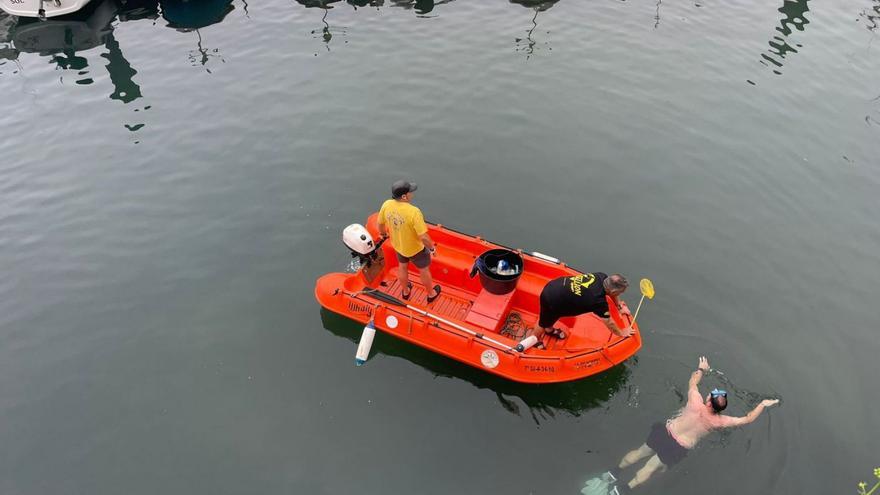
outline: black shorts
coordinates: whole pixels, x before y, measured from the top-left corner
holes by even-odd
[[[430,265],[431,261],[431,257],[427,249],[427,247],[418,253],[410,257],[406,257],[395,251],[398,262],[402,264],[412,261],[415,266],[420,269],[426,268]]]
[[[657,422],[652,425],[652,428],[646,441],[646,445],[656,453],[663,464],[667,466],[672,466],[678,463],[687,455],[688,449],[680,445],[672,436],[669,432],[665,422]]]
[[[578,313],[570,314],[562,311],[554,306],[551,297],[551,290],[548,290],[549,285],[542,290],[540,297],[539,318],[538,325],[543,328],[552,328],[559,318],[571,316],[577,316]]]

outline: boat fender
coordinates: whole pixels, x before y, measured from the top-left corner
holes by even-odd
[[[533,335],[526,338],[521,341],[515,346],[515,350],[519,352],[523,352],[528,349],[532,347],[538,343],[538,338],[534,335]]]
[[[375,335],[376,331],[372,318],[364,328],[356,353],[356,366],[362,366],[368,358]]]
[[[616,302],[610,296],[606,295],[606,301],[608,305],[609,311],[609,315],[612,320],[618,328],[622,329],[627,328],[628,325],[625,324]]]

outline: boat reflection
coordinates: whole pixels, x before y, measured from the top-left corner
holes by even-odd
[[[530,385],[513,382],[480,370],[379,332],[373,345],[372,354],[380,353],[384,355],[401,357],[431,372],[436,376],[451,377],[469,382],[478,388],[491,390],[495,392],[501,406],[508,411],[517,415],[523,415],[522,405],[537,423],[561,413],[576,415],[600,406],[623,388],[630,377],[629,364],[619,366],[584,380],[558,384]],[[364,328],[361,324],[321,308],[322,325],[333,334],[353,342],[352,354]]]
[[[553,6],[561,0],[510,0],[510,3],[520,5],[528,8],[533,9],[538,12],[542,12],[548,10]]]
[[[396,7],[414,11],[418,16],[423,16],[433,11],[436,6],[450,3],[454,0],[391,0],[392,4]]]
[[[804,31],[809,22],[805,15],[809,10],[808,4],[809,0],[784,0],[782,7],[777,10],[784,15],[776,29],[779,34],[773,36],[769,43],[770,48],[767,52],[762,54],[762,63],[772,68],[774,74],[780,75],[783,62],[789,54],[798,52],[798,48],[802,47],[800,43],[788,42],[793,29]]]
[[[110,99],[130,103],[142,97],[141,87],[133,80],[137,72],[126,58],[115,34],[118,24],[146,19],[154,21],[161,16],[168,22],[167,26],[184,33],[195,32],[197,49],[190,54],[192,64],[205,66],[211,57],[219,57],[218,51],[205,48],[199,29],[221,22],[234,8],[231,0],[201,0],[197,1],[177,0],[104,0],[90,3],[84,8],[73,14],[41,21],[34,18],[18,18],[5,16],[0,19],[0,31],[3,43],[0,47],[0,59],[18,60],[22,53],[33,53],[47,57],[60,69],[76,72],[76,84],[86,85],[94,83],[89,73],[89,59],[78,54],[102,45],[107,51],[100,56],[108,61],[105,66],[113,86]]]
[[[231,0],[201,0],[197,1],[177,0],[159,0],[162,16],[168,23],[169,27],[185,32],[202,28],[222,22],[235,8]]]
[[[520,5],[535,10],[531,22],[532,26],[527,30],[527,34],[525,38],[515,38],[516,47],[516,51],[523,51],[529,59],[534,53],[535,47],[537,43],[533,37],[538,25],[537,20],[539,13],[548,10],[561,0],[510,0],[510,3]]]
[[[0,76],[5,72],[3,66],[10,61],[15,61],[18,68],[17,60],[20,52],[13,46],[11,33],[16,23],[16,18],[0,13]]]
[[[11,26],[8,36],[14,50],[18,53],[36,53],[42,56],[51,57],[51,61],[61,69],[76,71],[78,78],[75,82],[79,84],[91,84],[93,80],[88,71],[89,64],[87,59],[77,53],[103,45],[107,51],[101,56],[107,60],[106,69],[114,88],[109,98],[127,103],[134,101],[142,96],[140,86],[132,80],[137,71],[131,67],[114,35],[113,21],[121,9],[113,0],[106,0],[101,2],[92,2],[75,14],[42,21],[32,18],[21,17]]]
[[[168,22],[168,26],[180,32],[187,33],[194,32],[197,39],[196,44],[197,48],[189,53],[189,58],[193,66],[200,65],[209,73],[208,62],[213,58],[217,58],[221,61],[225,61],[220,54],[218,49],[210,49],[205,46],[200,29],[222,22],[235,8],[231,0],[201,0],[197,1],[179,0],[160,0],[159,4],[161,8],[162,17]]]
[[[333,8],[332,4],[342,1],[340,0],[296,0],[297,3],[307,8],[315,8],[323,10],[322,21],[323,25],[319,35],[317,30],[312,30],[311,33],[315,37],[320,36],[325,44],[327,51],[330,51],[330,43],[333,37],[333,33],[331,31],[331,26],[327,19],[329,10]],[[359,6],[363,6],[358,3],[355,7]]]
[[[880,0],[872,0],[872,6],[864,8],[859,17],[865,18],[866,22],[866,28],[873,33],[880,25]]]

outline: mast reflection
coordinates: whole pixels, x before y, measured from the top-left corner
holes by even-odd
[[[770,50],[762,54],[762,63],[772,68],[774,74],[780,75],[783,62],[790,54],[798,52],[802,45],[793,42],[789,44],[789,36],[793,33],[793,29],[804,32],[806,26],[810,23],[805,14],[809,11],[808,4],[809,0],[785,0],[782,6],[777,10],[784,15],[776,29],[779,34],[775,35],[769,42]]]
[[[538,26],[537,19],[540,12],[547,11],[560,0],[510,0],[510,3],[520,5],[534,10],[534,14],[531,20],[532,26],[527,30],[527,34],[525,38],[515,38],[516,47],[516,51],[522,51],[526,53],[527,59],[533,54],[537,43],[533,36]]]

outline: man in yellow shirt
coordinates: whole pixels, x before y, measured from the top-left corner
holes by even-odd
[[[434,285],[430,271],[431,256],[435,254],[435,246],[429,235],[421,210],[412,204],[413,194],[417,187],[416,183],[400,180],[392,184],[392,198],[385,201],[380,209],[378,216],[378,227],[381,236],[390,236],[399,263],[398,270],[398,278],[402,287],[402,299],[409,299],[412,288],[408,275],[408,264],[410,260],[419,269],[421,282],[428,292],[427,302],[431,303],[440,295],[441,285]]]

